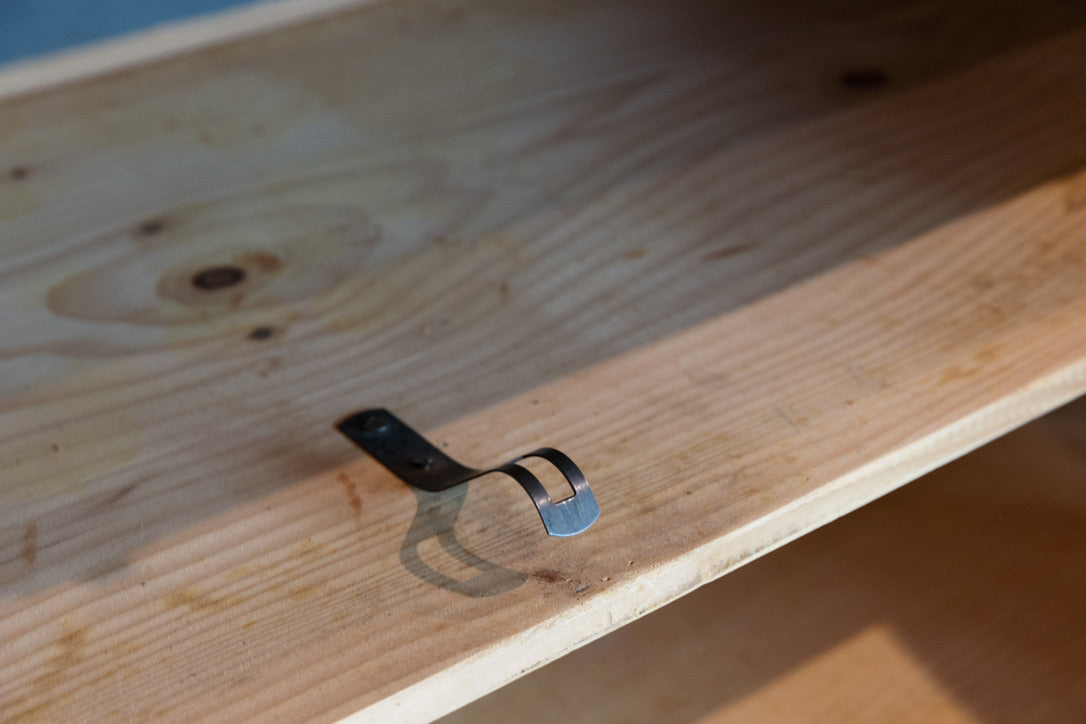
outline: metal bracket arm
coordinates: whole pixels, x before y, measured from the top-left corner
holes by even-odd
[[[513,478],[530,496],[548,533],[553,536],[572,536],[587,530],[600,515],[598,504],[583,474],[568,456],[553,448],[540,448],[494,468],[486,469],[469,468],[450,458],[386,409],[371,409],[354,414],[339,423],[338,429],[356,444],[405,483],[430,492],[441,491],[493,472],[503,473]],[[529,470],[517,463],[531,457],[546,459],[558,469],[573,488],[574,495],[558,502],[552,500],[542,484]]]

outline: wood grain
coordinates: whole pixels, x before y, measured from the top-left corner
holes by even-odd
[[[0,709],[8,718],[155,717],[412,718],[438,715],[687,591],[1082,391],[1082,168],[1086,155],[1086,63],[1074,8],[962,2],[948,9],[928,3],[439,3],[394,2],[0,105],[0,430]],[[485,464],[549,443],[568,451],[590,475],[605,514],[589,535],[569,541],[546,540],[516,486],[491,479],[443,496],[416,496],[365,459],[332,429],[338,418],[381,403],[438,438],[467,463]],[[841,72],[861,65],[886,67],[890,84],[879,90],[840,87]],[[900,243],[901,247],[741,308],[819,271]],[[198,276],[232,268],[235,284],[193,286]]]
[[[1086,569],[1086,404],[1080,401],[995,442],[546,667],[451,715],[445,722],[672,722],[815,722],[819,721],[948,722],[1013,721],[1079,722],[1086,718],[1086,584],[1081,573]]]

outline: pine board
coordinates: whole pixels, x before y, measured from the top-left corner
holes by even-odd
[[[586,5],[393,2],[6,102],[0,108],[0,330],[0,496],[0,708],[8,718],[139,717],[421,718],[441,714],[672,599],[1075,395],[1083,389],[1081,169],[1086,152],[1086,63],[1073,9],[961,3],[948,11],[928,3],[729,4],[605,3]],[[605,514],[589,534],[566,542],[546,539],[519,489],[493,480],[441,497],[413,496],[333,431],[335,420],[374,403],[390,407],[468,462],[484,464],[548,443],[566,450],[587,471]],[[862,93],[837,81],[859,59],[889,68],[890,87]],[[190,285],[198,270],[226,263],[246,271],[244,283],[211,294]],[[798,281],[855,258],[861,261],[802,283]]]
[[[442,724],[506,722],[701,722],[956,722],[1014,721],[1081,722],[1086,716],[1086,485],[1086,401],[1080,400],[943,468],[452,714]]]

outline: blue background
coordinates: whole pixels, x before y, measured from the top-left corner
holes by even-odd
[[[0,64],[134,31],[165,22],[251,3],[255,0],[0,0]]]

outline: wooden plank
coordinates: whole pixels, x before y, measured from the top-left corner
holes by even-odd
[[[372,23],[318,24],[301,35],[256,42],[6,106],[2,265],[6,339],[1,389],[7,407],[36,406],[20,430],[73,416],[65,404],[47,411],[40,403],[59,384],[69,401],[82,390],[147,377],[225,357],[235,364],[277,365],[275,391],[259,380],[233,382],[237,398],[270,405],[297,398],[298,389],[351,390],[360,404],[379,396],[423,425],[433,425],[714,316],[835,263],[894,243],[1075,168],[1084,155],[1078,70],[1071,59],[1049,64],[1045,52],[820,124],[759,140],[773,130],[855,102],[831,85],[802,92],[780,87],[792,75],[833,81],[847,57],[865,52],[874,32],[897,79],[926,76],[917,51],[945,35],[949,68],[976,56],[959,48],[1004,47],[1015,33],[979,24],[978,36],[961,43],[966,17],[932,15],[927,3],[859,21],[794,14],[811,46],[794,57],[773,55],[791,27],[742,51],[740,31],[648,55],[642,49],[705,27],[650,6],[598,6],[643,22],[610,43],[600,29],[620,26],[615,16],[525,16],[523,32],[536,50],[514,78],[471,71],[510,65],[501,47],[463,59],[456,43],[402,82],[414,95],[395,108],[363,103],[388,83],[376,60],[394,53],[401,18],[397,4],[371,9]],[[247,267],[252,282],[241,297],[194,294],[185,276],[224,260]],[[494,27],[510,30],[511,16],[475,3],[481,18],[462,22],[459,44],[486,50]],[[434,28],[401,30],[408,55],[451,22],[441,15]],[[277,332],[275,354],[240,341],[264,325]],[[340,59],[361,44],[360,78],[343,78]],[[808,56],[828,45],[832,50],[815,72]],[[358,97],[323,87],[331,79],[355,90]],[[923,183],[907,165],[923,156]],[[570,87],[570,67],[585,85]],[[1012,25],[1032,27],[1026,14]]]
[[[890,721],[961,722],[992,721],[1081,722],[1086,716],[1086,640],[1081,633],[1086,606],[1086,445],[1086,405],[1081,400],[962,459],[458,711],[444,722],[611,722]]]
[[[656,606],[1081,390],[1079,191],[1074,175],[1022,193],[1082,165],[1086,142],[1080,30],[980,66],[977,58],[1052,33],[1064,15],[1025,11],[960,40],[981,4],[941,15],[928,4],[897,3],[858,18],[807,3],[787,5],[792,24],[737,3],[718,24],[704,21],[721,6],[616,3],[591,5],[471,3],[464,12],[423,13],[412,3],[397,3],[4,105],[0,139],[7,175],[0,198],[0,400],[2,638],[0,700],[13,717],[63,718],[66,714],[236,718],[276,712],[287,718],[435,716]],[[590,474],[606,512],[589,536],[562,542],[543,539],[521,493],[497,482],[422,501],[366,461],[331,428],[337,418],[378,402],[443,438],[464,461],[483,463],[548,442],[566,448]],[[873,36],[905,88],[863,105],[835,85],[845,57],[869,51]],[[716,320],[721,313],[850,257],[927,233],[927,239]],[[189,284],[199,270],[227,263],[248,273],[243,284],[210,294]],[[917,61],[935,27],[945,29],[946,62]],[[969,67],[937,84],[920,81]]]
[[[477,654],[461,657],[472,625],[457,625],[455,640],[444,642],[434,624],[424,645],[396,650],[410,659],[447,654],[427,681],[395,693],[369,711],[378,719],[397,711],[435,713],[459,696],[469,699],[490,676],[506,676],[584,643],[681,595],[1086,390],[1082,251],[1085,240],[1067,213],[1067,189],[1060,183],[883,255],[797,287],[690,332],[592,369],[439,430],[439,438],[476,455],[507,455],[546,435],[571,452],[594,474],[603,516],[591,535],[547,552],[519,540],[534,527],[527,513],[515,530],[493,522],[514,508],[519,495],[478,490],[475,510],[461,515],[455,536],[467,551],[528,577],[532,586],[505,594],[502,609],[485,603],[462,614],[474,621]],[[360,475],[381,475],[359,465]]]

